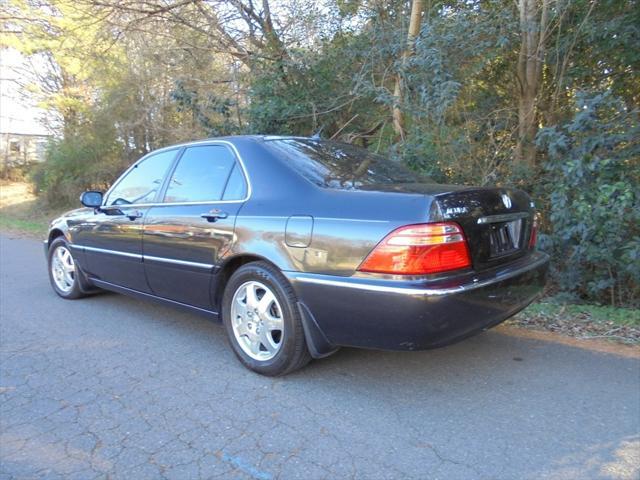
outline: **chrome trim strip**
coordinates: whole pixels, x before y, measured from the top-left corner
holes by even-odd
[[[276,216],[260,215],[238,215],[239,218],[246,219],[260,219],[281,220],[287,220],[290,216],[286,215],[282,216],[280,215]]]
[[[219,201],[209,201],[187,202],[176,202],[158,203],[142,204],[138,204],[124,205],[127,207],[132,206],[137,207],[141,206],[150,207],[175,206],[203,205],[214,204],[223,204],[242,203],[247,200],[227,200],[223,201],[221,200]]]
[[[317,220],[336,221],[350,222],[371,223],[391,223],[391,221],[387,220],[362,219],[347,218],[329,217],[313,217]]]
[[[139,259],[143,261],[148,260],[179,265],[196,267],[211,270],[214,268],[214,264],[208,264],[160,257],[130,253],[93,247],[91,247],[80,245],[69,245],[75,249],[82,249],[89,251],[126,257]]]
[[[179,265],[196,267],[211,270],[214,268],[214,264],[208,264],[181,260],[165,258],[147,255],[143,255],[143,258],[145,261],[148,260]]]
[[[129,204],[113,206],[106,206],[100,207],[105,209],[112,208],[127,208],[131,207],[135,208],[140,207],[151,207],[174,206],[203,205],[214,204],[221,204],[242,203],[247,200],[227,200],[225,201],[209,201],[187,202],[178,202],[156,203],[143,203]]]
[[[110,254],[118,256],[122,256],[130,258],[134,258],[142,260],[143,256],[141,254],[137,254],[126,252],[112,250],[99,248],[80,245],[74,245],[74,248],[83,249],[86,251],[89,251],[99,253]]]
[[[518,212],[512,213],[495,215],[487,216],[478,218],[477,223],[482,224],[494,223],[513,220],[529,217],[531,215],[527,212]]]
[[[187,148],[191,146],[222,145],[230,147],[238,161],[242,170],[247,186],[247,193],[244,199],[240,200],[218,200],[191,202],[144,203],[120,205],[122,208],[136,207],[196,205],[215,203],[242,203],[248,201],[252,194],[252,185],[244,162],[235,145],[231,142],[223,140],[203,140],[201,141],[193,142],[169,146],[158,149],[148,153],[132,164],[116,181],[107,191],[104,195],[104,199],[108,198],[111,192],[125,175],[137,165],[147,158],[157,153],[174,149]]]
[[[391,221],[385,220],[354,219],[352,218],[325,217],[320,217],[311,215],[315,220],[336,221],[350,222],[373,223],[391,223]],[[285,220],[291,217],[291,215],[275,216],[249,215],[237,215],[241,218],[246,219],[281,219]]]
[[[317,278],[313,278],[300,276],[296,276],[295,279],[301,282],[331,286],[351,288],[369,291],[377,292],[394,293],[406,295],[419,295],[423,296],[442,295],[461,292],[465,290],[461,287],[437,290],[435,289],[422,289],[412,288],[394,287],[370,284],[344,281],[339,281]]]
[[[543,255],[537,260],[518,269],[481,281],[474,279],[473,283],[469,283],[455,287],[437,289],[437,288],[394,287],[353,281],[353,279],[337,280],[326,279],[315,276],[305,276],[308,274],[297,274],[292,272],[288,272],[293,279],[302,282],[330,286],[351,288],[369,291],[400,294],[414,296],[438,296],[447,295],[470,291],[509,279],[541,266],[548,261],[548,255]]]

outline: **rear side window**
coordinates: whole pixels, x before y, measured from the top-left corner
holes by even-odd
[[[316,185],[327,188],[346,189],[365,189],[369,185],[418,183],[428,181],[397,162],[393,161],[372,153],[365,149],[351,145],[333,141],[302,138],[283,138],[265,141],[265,145],[279,156],[284,158],[290,166],[300,174]]]
[[[228,148],[218,145],[206,145],[204,146],[194,146],[186,149],[172,175],[164,199],[164,203],[189,202],[207,202],[220,200],[236,163],[233,155]]]
[[[236,163],[232,171],[226,186],[223,197],[223,200],[241,200],[245,198],[247,193],[247,188],[244,176],[240,166]]]
[[[177,149],[165,151],[149,156],[137,164],[130,170],[117,182],[107,198],[106,205],[120,205],[146,203],[150,203],[154,202],[156,196],[163,183],[165,176],[177,153]]]

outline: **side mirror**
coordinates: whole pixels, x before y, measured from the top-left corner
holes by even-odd
[[[91,208],[98,208],[102,206],[103,198],[103,193],[96,191],[84,191],[80,197],[80,201],[83,206]]]

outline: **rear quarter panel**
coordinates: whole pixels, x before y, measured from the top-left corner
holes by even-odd
[[[255,255],[269,260],[282,270],[351,276],[366,256],[383,237],[399,226],[426,221],[431,207],[432,197],[424,194],[329,190],[317,187],[293,172],[277,158],[257,143],[247,140],[236,145],[248,171],[252,185],[252,197],[241,207],[236,220],[234,245],[226,256],[226,260],[242,255]],[[310,245],[302,247],[286,245],[285,234],[287,220],[293,215],[313,217]]]

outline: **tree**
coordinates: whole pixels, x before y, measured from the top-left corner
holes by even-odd
[[[520,49],[517,64],[518,96],[518,139],[514,154],[516,162],[529,168],[534,168],[536,161],[536,153],[535,140],[538,128],[537,124],[538,118],[537,113],[540,89],[545,56],[545,45],[548,37],[549,11],[550,0],[519,0],[518,7],[520,22],[520,34],[521,38]]]
[[[420,31],[423,8],[423,4],[422,0],[413,0],[411,8],[410,21],[407,36],[406,46],[401,55],[401,66],[404,65],[407,59],[411,54],[413,49],[415,40]],[[394,95],[394,103],[392,113],[394,130],[397,136],[404,140],[404,126],[403,115],[400,104],[402,103],[402,93],[403,89],[401,73],[397,73],[396,76],[393,97]]]
[[[61,133],[66,135],[83,122],[95,89],[88,77],[91,65],[96,65],[96,61],[104,61],[108,59],[108,54],[99,54],[106,46],[97,35],[99,26],[67,2],[57,1],[46,3],[37,3],[21,0],[10,0],[6,5],[6,9],[9,14],[4,22],[6,34],[3,39],[3,46],[17,49],[31,61],[31,68],[23,72],[24,78],[23,88],[38,99],[41,106],[55,113],[62,123]],[[78,28],[78,25],[86,23],[86,28]]]
[[[621,237],[633,227],[609,228],[616,220],[606,201],[620,209],[636,208],[638,195],[629,193],[637,182],[637,113],[640,103],[640,10],[637,0],[326,0],[42,0],[7,0],[8,14],[0,18],[9,32],[7,43],[46,60],[24,85],[39,94],[44,106],[64,121],[63,139],[52,146],[42,185],[53,198],[75,198],[81,186],[104,186],[117,170],[151,149],[185,140],[233,133],[313,134],[353,142],[389,156],[443,183],[514,185],[530,192],[542,211],[544,247],[554,255],[556,289],[577,294],[583,299],[629,304],[638,287],[635,270],[621,277],[614,272],[637,259],[638,245]],[[593,242],[616,230],[618,248],[607,253]],[[570,276],[576,265],[587,265],[578,278]],[[598,221],[584,221],[593,205]],[[614,292],[603,296],[602,284]]]

